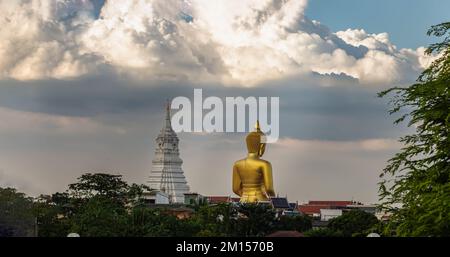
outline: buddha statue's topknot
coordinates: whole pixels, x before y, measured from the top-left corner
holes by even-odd
[[[265,142],[265,134],[261,131],[259,123],[259,121],[257,121],[255,127],[255,131],[251,132],[247,135],[246,140],[247,148],[249,153],[258,153],[259,156],[262,156],[263,152],[261,145],[266,143]]]

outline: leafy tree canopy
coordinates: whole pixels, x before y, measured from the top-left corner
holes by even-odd
[[[79,177],[77,183],[69,184],[69,191],[72,196],[76,197],[85,198],[89,198],[93,196],[98,195],[107,197],[111,198],[124,197],[126,193],[128,188],[128,184],[122,180],[122,175],[114,175],[102,173],[87,173]]]
[[[420,75],[416,83],[408,87],[395,87],[380,93],[381,98],[387,94],[394,94],[391,100],[391,114],[400,112],[404,113],[394,123],[398,123],[408,120],[408,126],[415,128],[415,133],[404,136],[400,140],[405,146],[389,162],[381,175],[382,180],[379,187],[382,207],[393,214],[385,232],[390,235],[409,236],[450,236],[450,88],[450,21],[431,27],[427,34],[443,38],[442,42],[432,44],[425,53],[437,55],[437,59]]]
[[[331,219],[327,226],[331,230],[339,233],[346,237],[355,236],[365,236],[368,234],[367,231],[379,223],[378,219],[372,214],[365,212],[361,210],[352,210],[348,212],[344,212],[341,216]]]
[[[28,236],[34,234],[34,224],[35,220],[33,215],[32,210],[33,203],[32,198],[28,197],[24,194],[19,192],[15,189],[11,188],[0,188],[0,237],[5,236]]]

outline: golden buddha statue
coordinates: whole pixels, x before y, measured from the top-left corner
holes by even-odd
[[[233,169],[233,177],[232,182],[233,192],[241,197],[239,202],[250,203],[261,201],[268,201],[270,196],[275,196],[273,185],[272,170],[270,162],[259,158],[264,154],[266,145],[264,133],[260,129],[258,120],[255,126],[256,131],[249,133],[246,138],[246,141],[248,152],[247,158],[235,162]]]

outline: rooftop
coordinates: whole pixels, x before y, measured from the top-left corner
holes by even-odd
[[[275,208],[283,208],[287,209],[290,208],[289,202],[288,202],[287,198],[279,197],[273,197],[275,198],[270,198],[270,200]]]
[[[295,231],[276,231],[266,236],[267,237],[301,237],[305,236],[303,234],[299,232],[294,230]]]
[[[208,202],[213,204],[216,203],[227,203],[231,202],[231,197],[229,196],[208,196],[207,198]]]
[[[310,201],[309,200],[308,205],[319,205],[336,206],[340,206],[344,207],[348,205],[352,205],[357,203],[353,201],[335,201],[317,200],[313,200],[315,201]]]

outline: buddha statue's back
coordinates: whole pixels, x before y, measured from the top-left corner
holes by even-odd
[[[248,154],[247,158],[237,161],[233,167],[233,192],[241,197],[241,202],[250,202],[267,201],[269,196],[273,196],[275,195],[273,187],[272,172],[272,168],[270,162],[259,158],[264,154],[265,148],[265,144],[262,140],[264,135],[259,127],[259,123],[257,121],[256,130],[257,131],[249,133],[246,139],[247,142]]]

